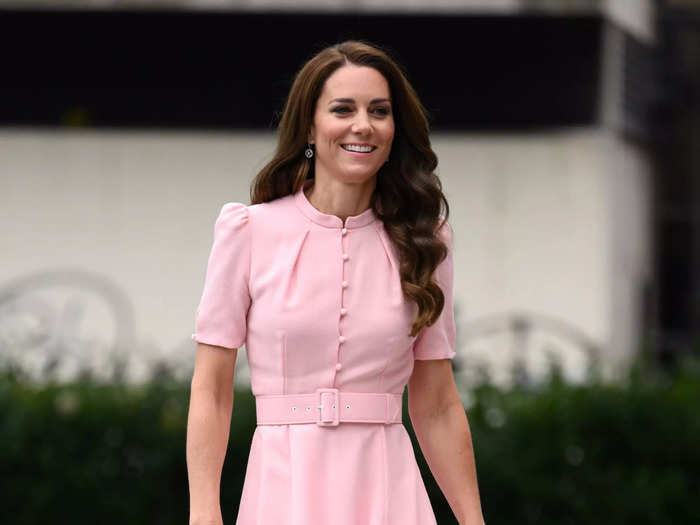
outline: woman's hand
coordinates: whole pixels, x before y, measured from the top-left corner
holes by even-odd
[[[187,463],[190,501],[189,512],[189,525],[223,525],[219,495],[222,468],[229,437],[233,399],[234,370],[237,350],[213,346],[198,342],[195,360],[195,367],[190,392],[190,402],[187,425],[186,459]]]

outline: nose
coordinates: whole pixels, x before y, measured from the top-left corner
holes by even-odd
[[[352,131],[359,134],[366,134],[370,132],[372,128],[371,123],[368,116],[366,112],[358,111],[356,117],[353,122]]]

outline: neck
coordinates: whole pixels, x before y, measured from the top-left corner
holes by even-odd
[[[304,191],[308,201],[320,212],[331,215],[335,215],[345,222],[347,217],[359,215],[370,207],[371,197],[376,185],[376,180],[374,177],[364,182],[353,184],[324,179],[316,180]]]

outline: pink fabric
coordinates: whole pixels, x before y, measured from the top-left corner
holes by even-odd
[[[453,280],[452,235],[448,224],[438,232],[449,246],[448,257],[438,266],[436,277],[447,298],[440,319],[413,338],[407,335],[418,307],[402,295],[396,254],[382,224],[371,208],[346,220],[316,210],[302,191],[271,202],[248,206],[235,202],[225,203],[216,222],[202,297],[196,314],[194,340],[231,349],[246,345],[253,395],[311,393],[320,387],[336,387],[342,391],[402,394],[413,369],[414,359],[452,359],[455,354],[455,329],[452,292]],[[321,427],[315,424],[260,425],[254,430],[236,525],[436,525],[436,520],[417,465],[409,435],[403,424],[342,423],[336,427]]]

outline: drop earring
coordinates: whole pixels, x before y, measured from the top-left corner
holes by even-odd
[[[312,149],[310,144],[307,144],[307,147],[304,152],[305,156],[309,159],[311,159],[312,158],[314,154],[313,149]]]

